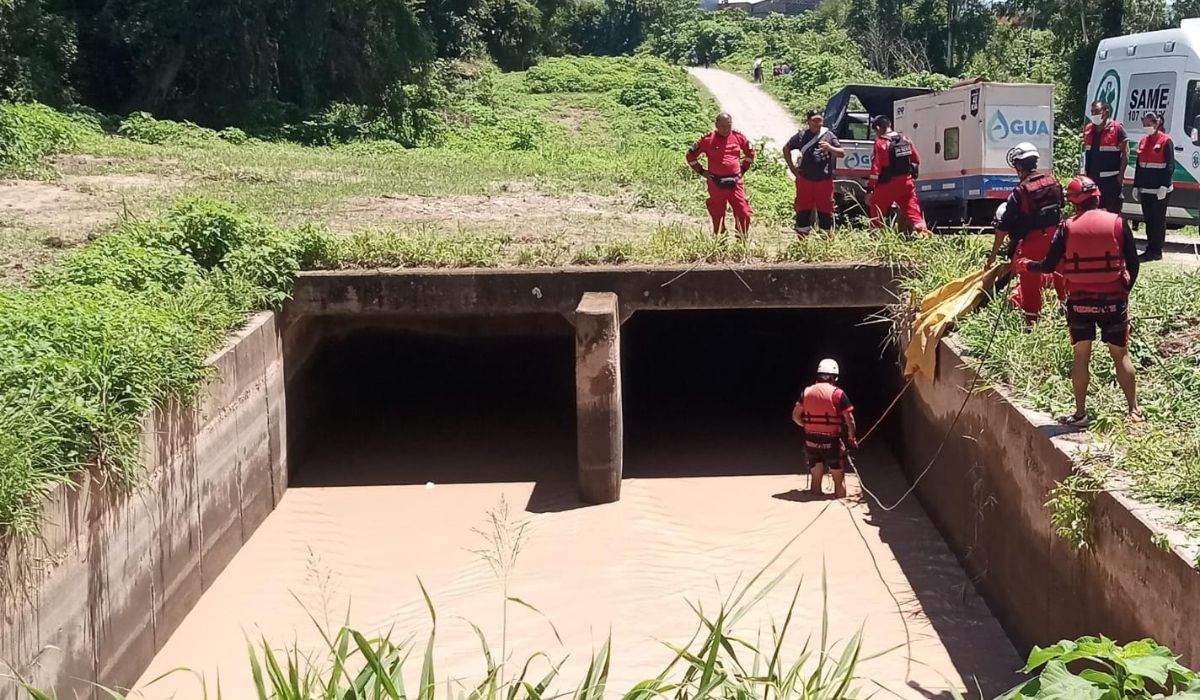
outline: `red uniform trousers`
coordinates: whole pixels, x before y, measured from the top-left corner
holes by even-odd
[[[1055,273],[1023,272],[1018,274],[1018,283],[1010,297],[1013,304],[1023,311],[1028,322],[1036,321],[1043,306],[1042,290],[1053,286],[1060,301],[1066,299],[1066,280],[1061,274]],[[1014,259],[1043,260],[1049,252],[1054,231],[1052,229],[1032,232],[1019,242],[1014,255]]]
[[[871,228],[879,228],[882,224],[882,218],[887,215],[894,203],[899,208],[901,219],[908,222],[912,229],[919,232],[927,229],[916,193],[914,182],[911,177],[895,177],[885,183],[878,183],[868,198]]]
[[[826,214],[830,215],[834,213],[834,184],[832,179],[813,181],[802,176],[796,178],[795,183],[796,188],[795,209],[796,213],[811,213],[814,209],[820,214]]]
[[[732,209],[735,224],[738,235],[743,235],[748,232],[750,226],[752,210],[746,195],[743,180],[739,179],[735,188],[723,189],[719,187],[714,179],[707,179],[709,197],[705,203],[712,220],[714,234],[719,235],[725,233],[725,216],[727,207]]]

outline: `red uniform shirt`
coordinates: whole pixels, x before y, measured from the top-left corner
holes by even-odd
[[[732,130],[728,136],[722,136],[714,130],[696,141],[687,152],[686,159],[688,164],[695,172],[700,173],[705,169],[700,163],[700,155],[707,159],[707,168],[711,174],[717,177],[732,177],[740,175],[749,168],[755,157],[754,149],[747,138],[740,132]]]
[[[878,182],[881,172],[890,164],[891,144],[891,139],[896,133],[892,132],[885,136],[877,138],[874,144],[872,164],[869,179],[873,182]],[[920,156],[915,146],[907,136],[901,136],[911,148],[911,164],[920,165]]]

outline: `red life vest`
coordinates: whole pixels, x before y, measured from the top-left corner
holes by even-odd
[[[1150,189],[1155,189],[1159,187],[1168,187],[1172,185],[1171,178],[1168,172],[1168,158],[1174,156],[1174,144],[1166,133],[1159,131],[1144,137],[1138,145],[1137,154],[1137,162],[1135,172],[1135,187]]]
[[[1022,216],[1020,220],[1021,230],[1016,232],[1014,237],[1020,239],[1032,233],[1046,233],[1053,234],[1060,222],[1063,202],[1063,193],[1061,185],[1055,177],[1045,172],[1036,172],[1017,186],[1016,193]]]
[[[1065,252],[1060,269],[1067,281],[1070,289],[1075,290],[1079,284],[1086,290],[1122,291],[1126,288],[1128,279],[1123,252],[1124,222],[1119,215],[1097,208],[1080,213],[1064,224],[1066,237]]]
[[[1085,127],[1083,140],[1085,149],[1086,165],[1086,173],[1094,179],[1101,178],[1112,178],[1120,175],[1121,149],[1127,147],[1121,137],[1123,129],[1120,123],[1111,119],[1103,129],[1089,122]],[[1098,151],[1093,163],[1091,148],[1096,138],[1099,138]]]
[[[801,404],[803,426],[805,430],[807,443],[812,447],[832,447],[843,434],[844,420],[838,407],[843,395],[842,390],[833,384],[826,382],[819,382],[805,389]]]

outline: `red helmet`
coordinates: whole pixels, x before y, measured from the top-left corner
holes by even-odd
[[[1100,193],[1096,184],[1090,177],[1080,175],[1073,178],[1068,185],[1066,193],[1066,198],[1074,204],[1078,205],[1093,199],[1099,201]]]

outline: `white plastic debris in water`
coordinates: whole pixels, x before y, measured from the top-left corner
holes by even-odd
[[[432,489],[435,487],[435,483],[431,481],[427,481],[425,485],[426,490],[427,489]]]
[[[532,290],[532,294],[535,298],[540,299],[543,297],[542,291],[541,291],[540,287],[534,287]]]

